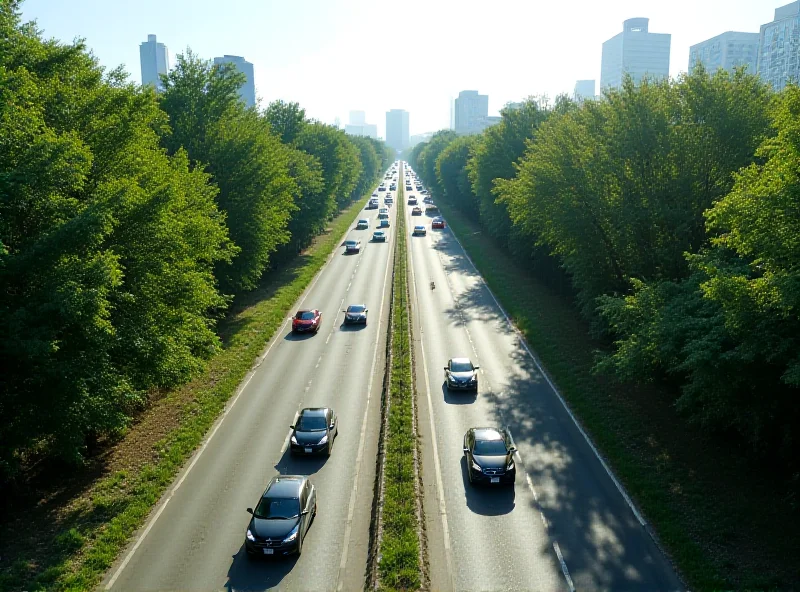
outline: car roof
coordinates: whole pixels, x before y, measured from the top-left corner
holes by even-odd
[[[488,427],[478,427],[470,429],[472,430],[476,440],[484,441],[499,440],[504,440],[504,436],[498,428]]]
[[[312,417],[315,416],[325,416],[326,412],[327,412],[328,408],[324,407],[317,407],[315,408],[305,408],[300,411],[299,415]]]
[[[470,363],[470,359],[466,357],[459,357],[457,358],[453,358],[451,359],[451,363]]]
[[[350,240],[346,240],[345,243],[346,244],[350,243],[350,244],[358,242],[356,240],[348,239]]]
[[[424,226],[422,225],[415,225],[415,228],[420,229],[424,228]]]
[[[304,475],[278,475],[273,478],[268,485],[262,497],[281,498],[299,498],[299,493],[301,488],[307,479]]]
[[[366,304],[362,303],[358,303],[356,304],[350,304],[349,303],[348,308],[355,306],[363,307],[366,308]]]

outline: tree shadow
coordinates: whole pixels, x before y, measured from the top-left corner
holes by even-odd
[[[503,484],[499,487],[474,484],[469,482],[467,462],[466,457],[462,455],[461,459],[462,481],[464,489],[467,507],[474,513],[487,516],[496,516],[510,513],[515,508],[515,488],[513,484]]]
[[[297,555],[273,558],[269,557],[248,557],[243,544],[233,558],[227,574],[227,582],[223,585],[227,591],[262,591],[279,587],[284,578],[291,572],[299,559]]]

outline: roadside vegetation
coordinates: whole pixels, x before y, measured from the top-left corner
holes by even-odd
[[[21,23],[18,0],[0,0],[0,243],[0,355],[0,481],[2,522],[0,589],[87,589],[97,581],[199,442],[258,355],[357,214],[361,202],[393,158],[382,142],[348,136],[334,127],[308,120],[300,105],[281,102],[247,110],[237,97],[242,76],[228,66],[215,66],[188,51],[164,80],[163,93],[133,85],[122,70],[104,71],[81,42],[69,45],[43,40],[33,25]]]
[[[439,199],[452,227],[490,285],[647,516],[692,589],[795,587],[800,581],[798,533],[800,481],[800,236],[798,120],[800,89],[793,85],[776,94],[756,77],[741,72],[708,74],[699,68],[691,75],[665,82],[627,83],[598,100],[577,104],[561,96],[552,103],[536,98],[502,111],[502,122],[473,137],[458,137],[446,130],[414,148],[407,158]]]
[[[388,422],[383,444],[385,453],[383,475],[383,504],[381,514],[381,538],[379,542],[379,588],[383,590],[419,590],[422,584],[422,567],[420,563],[420,527],[418,511],[418,477],[414,451],[416,444],[414,421],[414,398],[407,269],[406,227],[402,208],[404,203],[401,170],[397,196],[398,207],[393,277],[391,331],[392,338],[388,395]]]

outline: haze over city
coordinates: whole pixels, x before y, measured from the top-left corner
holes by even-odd
[[[670,75],[675,76],[687,69],[689,46],[726,31],[758,32],[760,25],[772,20],[774,9],[787,3],[783,0],[713,0],[693,1],[617,0],[608,3],[579,0],[568,3],[534,3],[517,0],[492,4],[473,0],[449,1],[410,0],[399,4],[362,0],[310,0],[302,2],[239,0],[223,3],[201,0],[110,2],[103,0],[28,0],[21,5],[24,19],[37,21],[44,34],[66,42],[82,37],[105,68],[123,65],[133,81],[139,82],[139,45],[152,33],[169,48],[170,63],[188,47],[205,59],[230,54],[242,56],[254,65],[256,93],[264,105],[278,99],[299,102],[309,116],[331,124],[338,118],[344,126],[351,110],[365,110],[367,122],[378,124],[378,134],[385,138],[385,112],[394,108],[408,110],[411,135],[449,127],[451,101],[461,90],[474,89],[489,96],[489,115],[496,115],[505,104],[533,95],[571,94],[576,80],[600,78],[601,44],[622,30],[622,21],[635,17],[650,18],[650,32],[671,34]]]

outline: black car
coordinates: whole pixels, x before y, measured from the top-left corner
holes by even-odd
[[[327,456],[331,454],[335,439],[338,434],[338,426],[335,412],[329,408],[306,408],[301,410],[295,424],[289,427],[293,430],[290,440],[290,454],[317,454],[322,453]]]
[[[344,324],[367,324],[367,316],[368,310],[365,304],[355,304],[353,305],[349,305],[345,311]]]
[[[464,437],[463,451],[466,458],[467,470],[470,483],[511,484],[515,482],[516,469],[513,455],[516,450],[508,430],[488,427],[480,428],[475,427],[468,430]]]
[[[245,541],[245,549],[249,557],[253,558],[261,556],[286,556],[294,553],[301,554],[304,539],[317,510],[315,489],[306,476],[280,475],[272,478],[255,508],[246,508],[252,516],[247,529]]]
[[[444,368],[446,385],[448,389],[478,390],[478,372],[479,366],[474,366],[468,358],[452,358]]]

